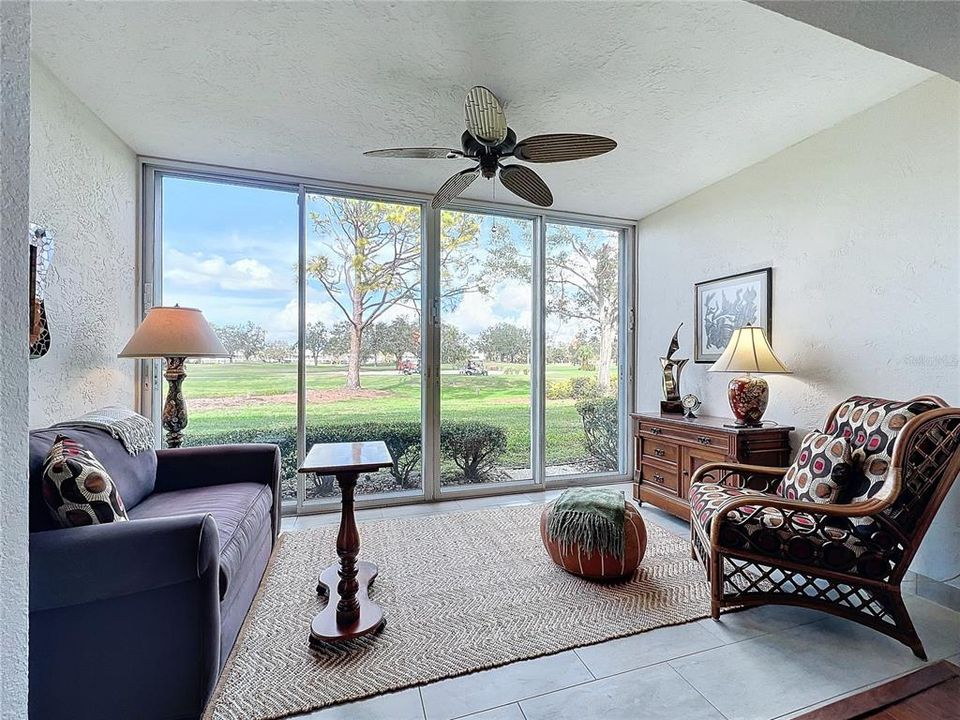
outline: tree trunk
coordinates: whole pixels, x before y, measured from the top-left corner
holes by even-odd
[[[605,303],[601,306],[598,356],[597,363],[597,382],[602,394],[610,393],[611,371],[614,360],[613,354],[614,342],[617,331],[616,313]]]
[[[360,374],[362,338],[362,330],[358,324],[351,324],[350,339],[350,344],[347,373],[346,387],[349,389],[361,389]]]

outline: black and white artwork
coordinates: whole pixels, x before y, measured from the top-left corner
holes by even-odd
[[[771,334],[771,300],[772,268],[764,269],[715,279],[695,284],[695,363],[712,363],[721,355],[734,331],[748,324],[763,328],[769,339]]]

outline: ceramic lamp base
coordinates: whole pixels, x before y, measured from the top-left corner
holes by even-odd
[[[769,396],[768,384],[763,378],[746,375],[732,379],[728,386],[728,398],[731,409],[736,419],[735,427],[752,427],[759,426],[763,415],[767,407]]]

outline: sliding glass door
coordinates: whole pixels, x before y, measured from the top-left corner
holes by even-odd
[[[305,194],[306,294],[303,314],[305,325],[305,447],[321,441],[385,440],[396,462],[392,470],[362,475],[356,489],[357,498],[398,498],[423,496],[421,445],[421,275],[422,222],[420,205],[310,192]],[[302,492],[302,507],[340,498],[332,477],[308,476]]]
[[[313,443],[381,439],[388,444],[396,466],[360,479],[357,495],[362,506],[531,489],[548,484],[625,480],[630,448],[626,440],[631,352],[631,232],[628,226],[596,224],[565,216],[477,204],[432,210],[427,198],[391,192],[349,190],[265,174],[201,168],[175,163],[173,167],[144,165],[144,311],[153,304],[194,306],[204,312],[230,353],[229,359],[189,363],[184,391],[190,411],[186,445],[260,441],[277,443],[282,451],[283,498],[288,510],[307,512],[336,507],[340,492],[331,478],[296,475],[303,454]],[[145,401],[159,423],[161,383],[158,362],[148,366]]]
[[[473,212],[445,210],[441,213],[439,298],[440,312],[440,466],[442,491],[447,492],[496,484],[531,484],[534,479],[532,452],[532,365],[534,344],[532,333],[533,288],[531,254],[512,252],[518,247],[532,247],[534,220]]]

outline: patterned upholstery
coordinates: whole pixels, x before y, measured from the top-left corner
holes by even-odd
[[[724,517],[719,533],[719,545],[725,548],[753,551],[775,558],[819,566],[832,570],[848,571],[872,578],[887,576],[901,550],[888,535],[878,544],[858,536],[854,526],[839,523],[829,524],[819,522],[813,515],[800,512],[784,512],[776,508],[747,505],[733,510]],[[698,483],[690,489],[692,520],[705,538],[709,536],[712,523],[721,506],[730,499],[744,496],[773,497],[765,493],[744,488],[733,488],[711,483]]]
[[[43,497],[52,514],[62,527],[70,527],[126,521],[128,517],[121,498],[111,477],[96,457],[80,443],[62,435],[58,435],[48,454],[43,470],[42,483]]]
[[[887,490],[885,486],[896,440],[901,429],[915,416],[936,406],[931,403],[919,401],[899,402],[854,396],[843,403],[838,409],[833,420],[826,429],[826,433],[847,438],[851,445],[851,456],[855,470],[838,502],[855,502],[868,500]]]
[[[777,489],[777,494],[788,499],[817,503],[827,503],[834,502],[841,491],[841,484],[846,482],[850,471],[851,459],[850,445],[846,439],[817,431],[805,435],[795,460],[788,470]]]

